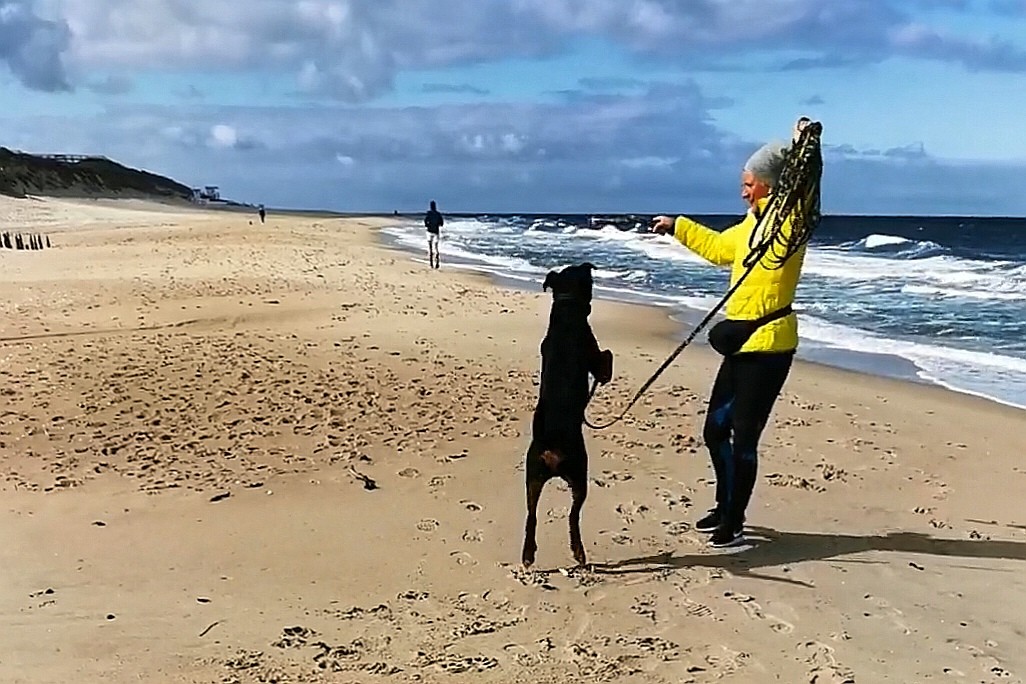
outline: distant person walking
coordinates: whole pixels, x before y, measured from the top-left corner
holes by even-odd
[[[433,199],[430,203],[430,209],[426,214],[424,220],[424,224],[427,230],[428,238],[429,260],[431,267],[436,269],[440,267],[439,248],[440,229],[444,224],[444,219],[441,213],[436,209],[436,203]]]
[[[262,204],[258,206],[260,207],[258,212],[261,223],[265,223],[266,213],[265,208],[263,204]]]

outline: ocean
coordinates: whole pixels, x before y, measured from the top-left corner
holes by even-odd
[[[879,375],[923,381],[1026,409],[1026,218],[883,217],[825,216],[811,241],[795,303],[800,319],[800,358]],[[628,223],[618,226],[577,215],[474,216],[447,216],[442,236],[442,263],[490,273],[529,289],[538,289],[548,270],[587,260],[596,265],[596,296],[663,306],[681,325],[681,339],[728,287],[728,270],[711,266],[669,237],[647,233]],[[399,218],[383,232],[397,246],[424,255],[427,244],[420,216]],[[741,215],[694,215],[694,219],[719,230],[741,219]],[[686,363],[686,351],[675,363]]]

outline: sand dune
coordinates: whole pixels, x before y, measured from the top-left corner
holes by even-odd
[[[0,225],[36,226],[51,235],[53,250],[0,253],[0,476],[4,502],[0,531],[0,680],[7,682],[441,682],[1022,682],[1026,661],[1016,647],[1026,628],[1026,519],[1020,503],[1026,490],[1026,413],[931,387],[886,381],[801,363],[794,371],[764,439],[760,478],[750,514],[752,544],[728,553],[710,551],[690,526],[711,499],[708,459],[697,437],[716,358],[703,348],[689,349],[620,425],[588,435],[592,482],[582,527],[592,568],[574,569],[568,545],[566,487],[549,485],[541,502],[537,570],[518,568],[524,512],[523,463],[549,301],[543,293],[514,291],[377,246],[374,221],[271,217],[264,227],[242,215],[0,198]],[[617,412],[675,344],[674,327],[659,310],[598,301],[591,319],[597,337],[616,354],[616,375],[588,412],[598,421]]]

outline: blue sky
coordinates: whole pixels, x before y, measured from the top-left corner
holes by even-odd
[[[740,211],[737,170],[759,143],[787,136],[793,120],[804,113],[825,124],[824,208],[827,213],[1026,215],[1026,198],[1019,179],[1026,176],[1026,0],[305,0],[249,0],[243,4],[185,0],[0,0],[0,145],[28,151],[101,154],[196,185],[218,184],[230,198],[279,206],[379,211],[420,209],[432,197],[447,211],[518,211],[699,213]]]

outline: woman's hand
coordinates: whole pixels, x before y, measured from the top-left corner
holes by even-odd
[[[651,227],[651,231],[660,234],[672,234],[674,230],[675,219],[668,216],[658,216],[653,219]]]

